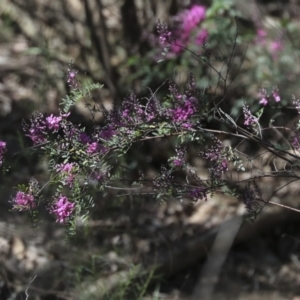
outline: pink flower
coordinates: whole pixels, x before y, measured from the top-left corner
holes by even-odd
[[[51,207],[50,212],[57,216],[56,217],[56,222],[63,223],[68,219],[74,210],[75,204],[75,203],[70,202],[67,197],[60,195],[55,204]]]
[[[269,97],[267,93],[267,90],[263,88],[259,90],[259,92],[258,96],[260,99],[259,103],[265,106],[268,104]]]
[[[272,94],[274,98],[274,99],[276,102],[280,102],[281,100],[279,93],[279,90],[276,88],[274,88],[272,92]]]
[[[48,128],[49,129],[53,129],[54,131],[58,131],[60,127],[60,122],[61,124],[62,119],[67,117],[71,114],[69,113],[65,114],[61,114],[60,116],[55,116],[52,114],[48,117],[46,119],[46,125]]]
[[[193,30],[201,21],[205,19],[206,15],[206,8],[203,6],[199,5],[195,5],[190,8],[192,9],[187,10],[178,16],[182,19],[182,23],[183,31],[186,36],[190,34],[191,30]]]
[[[53,116],[53,114],[50,115],[50,116],[46,118],[46,122],[47,126],[49,129],[53,129],[54,131],[58,131],[60,126],[60,121],[61,123],[62,118],[61,116],[57,117]]]
[[[181,160],[177,158],[176,157],[173,161],[174,165],[177,166],[181,166],[183,164],[182,160]]]
[[[32,194],[28,193],[29,194],[19,191],[16,196],[13,200],[14,204],[14,209],[19,209],[20,211],[24,210],[28,210],[32,208],[35,208],[36,205],[34,201],[34,197]]]
[[[266,41],[267,32],[264,29],[260,28],[256,30],[258,31],[257,32],[256,43],[257,43],[261,45],[265,45]]]
[[[190,40],[191,34],[192,31],[205,19],[206,15],[206,8],[201,5],[195,5],[190,8],[175,16],[174,20],[179,22],[179,27],[175,33],[176,40],[171,46],[171,51],[174,53],[179,53],[184,50]],[[196,44],[202,45],[204,41],[208,36],[208,32],[205,30],[201,30],[196,37]]]
[[[65,164],[60,164],[56,166],[56,170],[59,172],[63,172],[70,173],[74,165],[74,163],[67,163]]]

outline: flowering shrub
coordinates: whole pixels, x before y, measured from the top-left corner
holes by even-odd
[[[54,200],[43,199],[42,194],[43,190],[34,178],[29,182],[29,186],[19,186],[13,202],[14,208],[22,211],[37,212],[40,205],[45,205],[50,213],[56,217],[56,221],[67,225],[71,232],[76,227],[76,217],[87,218],[90,209],[95,205],[90,191],[92,187],[102,190],[113,189],[117,190],[128,189],[123,185],[134,184],[132,189],[139,195],[146,192],[161,200],[174,199],[189,199],[193,201],[207,200],[209,195],[215,192],[227,193],[242,198],[250,216],[255,217],[271,199],[264,199],[259,186],[256,182],[257,178],[272,177],[277,172],[297,181],[298,177],[294,170],[298,168],[299,157],[297,152],[300,139],[299,122],[289,130],[283,126],[262,127],[260,120],[264,109],[252,113],[248,105],[244,103],[241,114],[234,120],[226,107],[226,92],[229,84],[228,75],[235,54],[236,40],[233,46],[230,57],[224,60],[228,70],[223,74],[211,61],[212,52],[203,39],[202,52],[194,55],[216,73],[219,85],[223,87],[221,99],[198,88],[194,77],[190,72],[186,86],[182,88],[170,80],[168,84],[169,92],[165,97],[159,99],[155,92],[149,98],[139,99],[135,92],[131,92],[119,106],[115,106],[109,111],[101,104],[92,105],[85,103],[92,115],[96,112],[102,112],[104,119],[103,124],[98,124],[94,121],[92,127],[88,129],[69,120],[70,109],[76,102],[89,96],[92,90],[102,88],[98,83],[82,87],[76,77],[78,72],[69,67],[67,81],[72,91],[62,102],[62,110],[58,116],[45,116],[38,112],[34,113],[29,124],[24,123],[25,133],[45,156],[49,157],[50,178],[48,184],[56,189]],[[147,178],[140,171],[140,176],[137,180],[119,161],[134,144],[156,139],[172,138],[177,142],[174,153],[161,167],[160,173],[152,178]],[[223,135],[234,138],[238,146],[244,142],[254,143],[286,163],[284,168],[267,173],[259,169],[253,176],[253,165],[249,168],[246,163],[256,159],[242,153],[238,148],[225,143],[221,140]],[[181,30],[182,43],[181,50],[185,47],[191,32],[205,17],[205,7],[195,5],[178,17],[183,24]],[[198,155],[207,162],[207,178],[202,178],[187,157],[190,143],[198,147]],[[178,30],[173,34],[165,23],[159,22],[157,26],[160,42],[168,49],[178,45]],[[263,87],[259,92],[259,103],[266,107],[272,100],[280,106],[281,98],[279,90],[276,86],[270,94]],[[273,129],[290,135],[284,144],[278,144],[265,138],[264,132]],[[6,147],[5,142],[0,142],[0,162],[2,162]],[[299,112],[300,100],[293,99],[294,109]],[[232,174],[246,173],[242,180]],[[214,123],[226,129],[216,130]],[[185,174],[185,180],[179,175]]]

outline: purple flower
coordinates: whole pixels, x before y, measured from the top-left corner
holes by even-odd
[[[278,39],[277,40],[273,40],[267,39],[267,34],[266,30],[265,30],[261,28],[257,29],[256,43],[262,46],[266,46],[267,41],[269,42],[268,45],[267,44],[269,50],[272,55],[274,60],[277,60],[278,56],[278,55],[283,49],[283,45],[282,40]]]
[[[182,21],[183,33],[186,36],[190,35],[191,30],[193,30],[201,21],[205,19],[206,15],[206,9],[204,6],[200,5],[193,5],[189,10],[185,10],[183,13],[178,16]]]
[[[300,135],[299,133],[295,133],[291,140],[291,144],[297,151],[300,147]]]
[[[91,139],[90,138],[86,133],[82,132],[79,134],[79,141],[84,144],[86,144],[90,143]]]
[[[68,67],[67,82],[71,88],[75,90],[79,88],[79,84],[76,78],[76,76],[78,72],[77,70],[72,70],[71,67],[69,69]]]
[[[109,175],[108,171],[92,171],[91,176],[91,178],[100,182],[104,182],[109,176]]]
[[[113,130],[112,126],[108,126],[104,128],[103,128],[100,134],[100,138],[104,139],[105,140],[109,140],[115,133],[114,128]]]
[[[260,99],[259,103],[265,106],[269,103],[271,97],[268,94],[266,89],[264,88],[263,88],[259,90],[258,96]],[[273,97],[276,102],[280,102],[281,101],[281,97],[280,97],[278,88],[276,87],[274,87],[272,91],[272,95]]]
[[[132,92],[123,100],[121,108],[121,117],[125,124],[128,123],[138,123],[142,122],[146,119],[146,115],[144,109],[140,103],[135,93],[136,92]]]
[[[191,129],[192,128],[192,124],[189,122],[184,122],[186,123],[182,123],[181,126],[186,129]]]
[[[91,154],[95,153],[99,151],[99,144],[95,142],[88,144],[88,147],[87,152]]]
[[[26,124],[23,124],[23,128],[25,132],[27,132],[26,136],[30,137],[34,144],[35,145],[37,145],[46,142],[45,132],[46,130],[46,126],[45,122],[44,117],[41,113],[35,112],[32,117],[30,121],[31,122],[30,127]]]
[[[267,95],[267,90],[263,88],[259,90],[258,96],[260,99],[259,103],[265,106],[268,104],[269,98],[268,93]]]
[[[274,88],[273,89],[272,94],[274,98],[274,99],[276,102],[280,102],[281,100],[279,93],[279,91],[277,87],[276,87]]]
[[[221,163],[221,167],[222,171],[227,171],[228,169],[228,164],[227,160],[224,159]]]
[[[162,109],[161,110],[161,105],[158,99],[155,95],[152,95],[152,96],[149,100],[146,106],[146,120],[149,121],[150,121],[160,116]]]
[[[162,22],[158,21],[157,27],[157,31],[159,35],[159,39],[161,44],[169,43],[170,41],[171,33],[168,29],[168,27],[165,22]]]
[[[6,152],[6,142],[0,141],[0,153],[2,153]]]
[[[174,165],[177,166],[181,166],[183,162],[179,159],[177,158],[176,157],[173,161]]]
[[[195,112],[196,111],[195,102],[195,98],[193,97],[190,98],[185,100],[185,102],[180,106],[175,109],[172,109],[171,112],[172,118],[174,122],[180,122],[185,121],[191,117]]]
[[[173,53],[179,53],[184,50],[190,39],[192,31],[198,26],[200,22],[204,20],[206,16],[206,7],[199,5],[195,5],[174,17],[174,20],[179,23],[178,28],[175,32],[176,40],[172,44],[171,49]],[[197,33],[196,40],[196,44],[203,44],[209,33],[205,30],[201,30],[201,31]]]
[[[195,188],[189,191],[189,196],[193,198],[195,200],[203,200],[203,198],[206,202],[207,200],[207,190],[206,188],[198,187],[200,188]]]
[[[252,184],[250,181],[248,184],[245,188],[243,194],[242,193],[243,201],[247,210],[250,215],[254,215],[255,217],[256,212],[263,206],[263,202],[261,202],[262,198],[261,192],[255,182],[253,180]]]
[[[175,166],[179,167],[183,165],[184,165],[185,161],[185,157],[187,152],[187,148],[186,147],[178,146],[175,148],[177,155],[178,156],[171,158],[171,160]]]
[[[258,119],[259,118],[254,117],[251,113],[248,106],[244,105],[243,107],[244,119],[245,117],[244,125],[249,126],[247,127],[252,127],[253,125],[257,125]]]
[[[37,207],[34,201],[34,197],[32,194],[19,191],[20,192],[17,192],[16,196],[13,200],[14,204],[14,209],[19,209],[20,211],[27,210]]]
[[[260,28],[256,30],[258,31],[257,32],[256,43],[257,43],[261,45],[265,45],[266,41],[267,32],[264,29]]]
[[[183,96],[179,90],[178,89],[176,85],[173,81],[169,81],[169,90],[173,97],[177,100],[181,100],[183,97]]]
[[[56,166],[57,173],[58,172],[63,172],[70,173],[73,167],[74,167],[74,163],[68,163],[64,164],[60,164]]]
[[[224,157],[224,146],[222,142],[214,136],[213,141],[214,139],[214,145],[210,147],[206,147],[204,151],[200,151],[200,153],[199,154],[203,156],[203,158],[215,163],[211,166],[213,167],[208,169],[209,172],[211,177],[216,179],[220,178],[223,172],[228,170],[228,163],[226,159]]]
[[[3,161],[3,157],[5,152],[7,151],[6,146],[6,142],[0,141],[0,166],[2,165]]]
[[[68,198],[64,196],[60,195],[57,200],[53,205],[50,210],[50,212],[55,215],[56,215],[56,222],[62,223],[66,223],[65,222],[67,219],[72,213],[74,209],[75,205],[75,203],[70,202]]]
[[[46,122],[48,129],[53,129],[54,131],[58,131],[60,127],[60,123],[62,119],[62,116],[57,117],[53,116],[53,114],[50,115],[50,116],[46,118]]]
[[[46,140],[42,131],[41,128],[36,127],[32,127],[29,131],[29,134],[27,134],[32,140],[34,144],[35,145],[40,144],[45,142]]]

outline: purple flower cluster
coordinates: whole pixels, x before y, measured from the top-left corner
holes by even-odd
[[[191,8],[186,10],[174,17],[174,20],[178,23],[178,27],[174,34],[175,38],[175,42],[173,43],[171,48],[172,52],[177,53],[181,52],[187,45],[190,41],[192,33],[206,17],[206,8],[201,5],[193,5]],[[202,45],[207,38],[208,34],[207,30],[203,29],[197,29],[196,34],[195,43],[198,45]]]
[[[260,208],[262,207],[263,203],[261,200],[262,198],[261,193],[258,187],[254,181],[251,183],[250,181],[248,184],[245,188],[243,194],[242,193],[243,199],[243,201],[247,210],[250,215],[255,215]]]
[[[34,197],[31,193],[27,193],[20,191],[18,191],[15,198],[13,199],[14,207],[12,208],[17,209],[20,211],[29,210],[36,207]]]
[[[47,141],[47,136],[48,130],[52,131],[53,132],[57,132],[61,127],[63,119],[69,116],[70,113],[66,114],[60,114],[60,116],[54,116],[52,113],[49,117],[44,117],[41,113],[35,112],[32,118],[31,117],[30,127],[26,124],[24,124],[24,131],[27,132],[26,136],[30,137],[34,144],[35,145],[37,145],[43,143]]]
[[[80,132],[79,135],[79,141],[84,144],[87,144],[91,142],[91,138],[84,132]]]
[[[177,167],[179,167],[185,164],[185,158],[187,150],[186,147],[177,147],[175,148],[177,155],[177,156],[172,158],[172,160],[173,164]]]
[[[89,144],[88,143],[87,153],[92,154],[93,154],[99,151],[99,144],[97,142],[93,142]]]
[[[191,119],[200,109],[199,99],[196,96],[199,94],[194,81],[194,77],[190,74],[186,90],[182,93],[178,90],[176,85],[172,82],[169,83],[169,89],[174,99],[173,104],[174,102],[174,108],[168,110],[169,115],[174,123],[180,124],[183,128],[190,129],[192,126]]]
[[[205,199],[203,200],[207,201],[207,194],[208,192],[206,188],[198,187],[197,188],[191,189],[189,192],[189,196],[195,200],[196,201],[201,200]]]
[[[266,89],[264,88],[260,89],[258,95],[259,99],[260,99],[259,103],[265,106],[268,104],[271,99],[272,98],[275,100],[275,102],[279,102],[281,101],[281,97],[280,97],[278,88],[276,87],[274,87],[272,91],[272,97],[271,97],[268,93]]]
[[[171,41],[171,33],[168,29],[168,27],[165,22],[162,22],[158,21],[157,26],[157,31],[159,35],[160,42],[161,44],[170,43]]]
[[[196,99],[193,97],[190,98],[185,100],[181,105],[179,103],[177,108],[171,110],[171,113],[173,122],[181,123],[182,122],[187,120],[195,113],[196,109]]]
[[[3,157],[5,152],[7,151],[6,146],[6,142],[0,141],[0,167],[3,163]]]
[[[182,24],[182,32],[181,30],[182,38],[184,39],[188,38],[190,36],[191,32],[194,28],[198,26],[198,24],[206,18],[206,9],[204,6],[198,5],[193,5],[191,8],[186,10],[178,15],[177,15],[176,19],[178,19]]]
[[[244,120],[245,118],[244,125],[248,126],[246,127],[251,127],[251,128],[255,125],[257,125],[258,119],[259,118],[255,117],[252,115],[248,106],[244,105],[243,108]]]
[[[291,145],[297,150],[299,150],[300,146],[300,133],[296,133],[292,136],[291,141]]]
[[[214,137],[213,139],[214,141],[214,145],[205,149],[205,151],[200,151],[200,155],[201,155],[206,159],[214,163],[213,167],[208,169],[211,176],[211,177],[216,179],[220,178],[222,173],[228,170],[228,162],[224,155],[224,146],[222,142],[218,139]]]
[[[73,69],[71,65],[70,66],[68,69],[67,80],[67,82],[68,84],[71,89],[76,90],[79,88],[79,83],[77,79],[76,78],[77,73],[78,75],[78,71]]]
[[[268,39],[268,34],[266,30],[261,28],[258,28],[256,34],[256,43],[268,49],[271,54],[272,54],[273,60],[278,60],[279,53],[280,54],[283,50],[284,46],[282,38],[277,38],[276,40]]]
[[[105,139],[103,140],[108,140],[112,138],[114,136],[115,132],[115,131],[111,125],[109,125],[103,128],[102,129],[100,133],[100,138]]]
[[[159,39],[161,44],[167,44],[167,49],[171,48],[172,53],[180,53],[187,45],[191,39],[192,33],[206,17],[206,8],[201,5],[194,5],[189,9],[185,10],[174,17],[174,20],[177,24],[176,29],[172,35],[167,26],[164,22],[158,22],[157,27],[157,31],[159,35]],[[206,29],[198,29],[196,32],[196,36],[195,41],[196,45],[200,45],[204,44],[205,40],[207,39],[208,33]],[[174,38],[170,39],[173,34]]]
[[[65,223],[68,218],[70,217],[73,212],[75,207],[75,203],[69,201],[69,200],[67,197],[60,195],[56,201],[52,206],[50,210],[50,212],[56,216],[56,222],[63,223]]]
[[[146,104],[146,120],[149,121],[150,121],[162,115],[162,109],[158,99],[155,95],[151,95],[153,96],[148,100],[147,106]]]
[[[32,117],[30,127],[26,124],[24,124],[24,131],[27,132],[26,136],[27,136],[33,141],[34,145],[37,145],[46,142],[46,127],[44,119],[44,117],[41,113],[35,112]]]
[[[52,114],[48,117],[46,117],[46,122],[47,126],[49,129],[53,129],[54,131],[58,131],[60,127],[60,123],[62,119],[62,117],[61,116],[57,117],[53,116],[53,114]]]
[[[144,122],[146,119],[146,114],[144,109],[140,103],[135,93],[136,92],[132,92],[123,100],[120,113],[122,118],[122,123],[125,124],[134,124]]]

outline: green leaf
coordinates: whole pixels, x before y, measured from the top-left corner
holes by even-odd
[[[262,115],[264,111],[264,107],[262,108],[257,112],[256,111],[255,115],[255,117],[256,115],[259,120]]]

